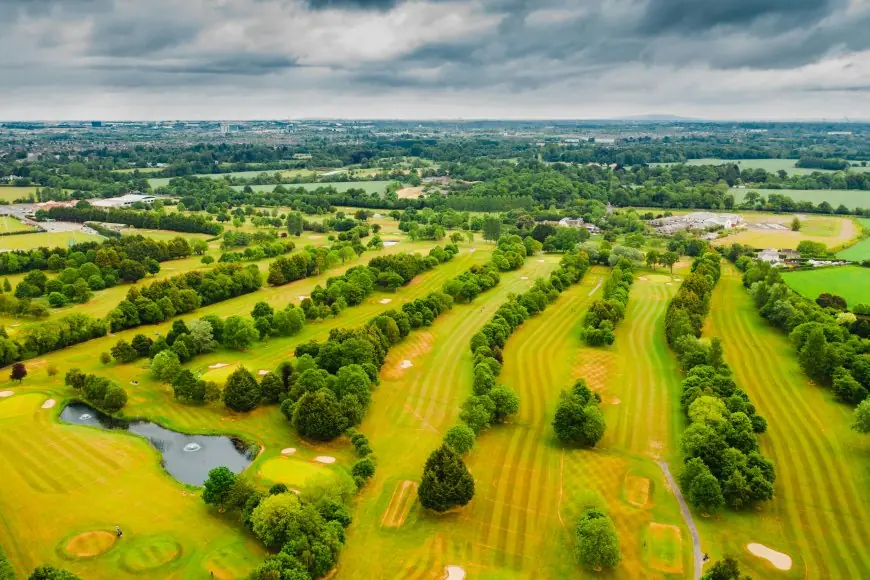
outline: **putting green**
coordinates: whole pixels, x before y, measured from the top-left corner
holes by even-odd
[[[164,567],[181,557],[183,550],[181,544],[171,536],[159,535],[138,538],[123,546],[120,563],[123,568],[133,573],[150,572]]]
[[[266,480],[277,483],[283,483],[292,488],[300,488],[304,486],[314,478],[333,475],[332,470],[322,463],[309,462],[295,457],[282,457],[267,460],[263,462],[258,472],[259,476]]]
[[[83,559],[96,557],[106,552],[114,546],[116,539],[116,535],[110,531],[102,530],[95,530],[78,534],[69,539],[62,547],[62,551],[65,556],[75,559]]]

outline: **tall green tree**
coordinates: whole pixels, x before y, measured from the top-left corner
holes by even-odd
[[[444,444],[437,449],[430,455],[425,464],[422,479],[418,491],[418,496],[422,505],[427,508],[439,512],[444,512],[456,506],[462,506],[470,502],[474,495],[474,480],[458,452],[448,445]]]
[[[621,554],[618,537],[612,520],[603,512],[594,508],[588,508],[583,514],[578,522],[575,532],[575,555],[578,561],[582,566],[598,570],[607,567],[615,567],[621,559]]]

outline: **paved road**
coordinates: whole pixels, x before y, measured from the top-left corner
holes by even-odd
[[[658,461],[657,463],[662,469],[671,489],[674,493],[679,504],[682,515],[686,525],[689,528],[692,539],[693,549],[694,571],[693,576],[695,580],[700,579],[703,571],[703,564],[700,540],[699,534],[689,509],[678,486],[673,477],[666,462]]]

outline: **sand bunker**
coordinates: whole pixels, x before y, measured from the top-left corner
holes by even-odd
[[[56,402],[54,399],[48,399],[42,404],[41,408],[44,409],[49,409],[55,406]]]
[[[537,262],[542,263],[546,262],[544,261],[546,260],[540,259],[538,260],[537,261]]]
[[[297,296],[298,300],[302,301],[310,297],[306,295],[299,295]]]
[[[212,369],[219,369],[224,367],[229,366],[228,363],[218,363],[211,365],[207,368]]]
[[[521,280],[527,280],[530,278],[527,276],[523,276],[522,275]]]
[[[615,397],[611,400],[611,404],[616,405],[622,404],[621,403],[621,399]]]
[[[14,393],[13,391],[6,390],[8,391],[4,391],[0,392],[0,397],[9,397],[15,394]]]
[[[293,448],[286,448],[281,451],[281,454],[286,456],[295,454],[297,449]]]
[[[767,560],[773,564],[773,566],[780,570],[790,570],[792,566],[792,558],[786,554],[773,550],[763,545],[755,543],[752,543],[747,545],[748,550],[754,555]]]
[[[82,533],[70,539],[64,547],[64,551],[73,556],[79,558],[91,558],[99,555],[109,550],[113,545],[116,539],[114,534],[107,531],[100,530]]]
[[[335,463],[336,459],[334,457],[328,456],[318,456],[314,458],[314,461],[317,462],[325,464],[330,464]]]
[[[391,241],[393,240],[389,241],[384,241],[383,244],[385,247],[389,247],[397,245],[400,242],[396,241]]]
[[[463,568],[453,565],[449,565],[445,567],[445,580],[464,580],[466,576],[466,573]]]
[[[381,304],[389,304],[392,300],[393,299],[386,298],[384,299],[382,299],[378,302]]]
[[[646,281],[649,279],[646,277],[642,276],[641,275],[638,279],[642,281]]]
[[[409,360],[403,360],[400,365],[400,368],[404,369],[409,368],[413,366],[413,363]]]
[[[258,375],[261,376],[267,375],[270,372],[267,370],[261,369],[258,371]]]
[[[472,253],[476,251],[478,249],[476,248],[470,248],[469,251],[469,253]]]

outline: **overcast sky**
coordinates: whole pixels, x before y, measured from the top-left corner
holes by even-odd
[[[870,118],[870,0],[0,0],[0,119],[237,119],[326,117],[367,118],[593,118],[665,113],[710,118]]]

